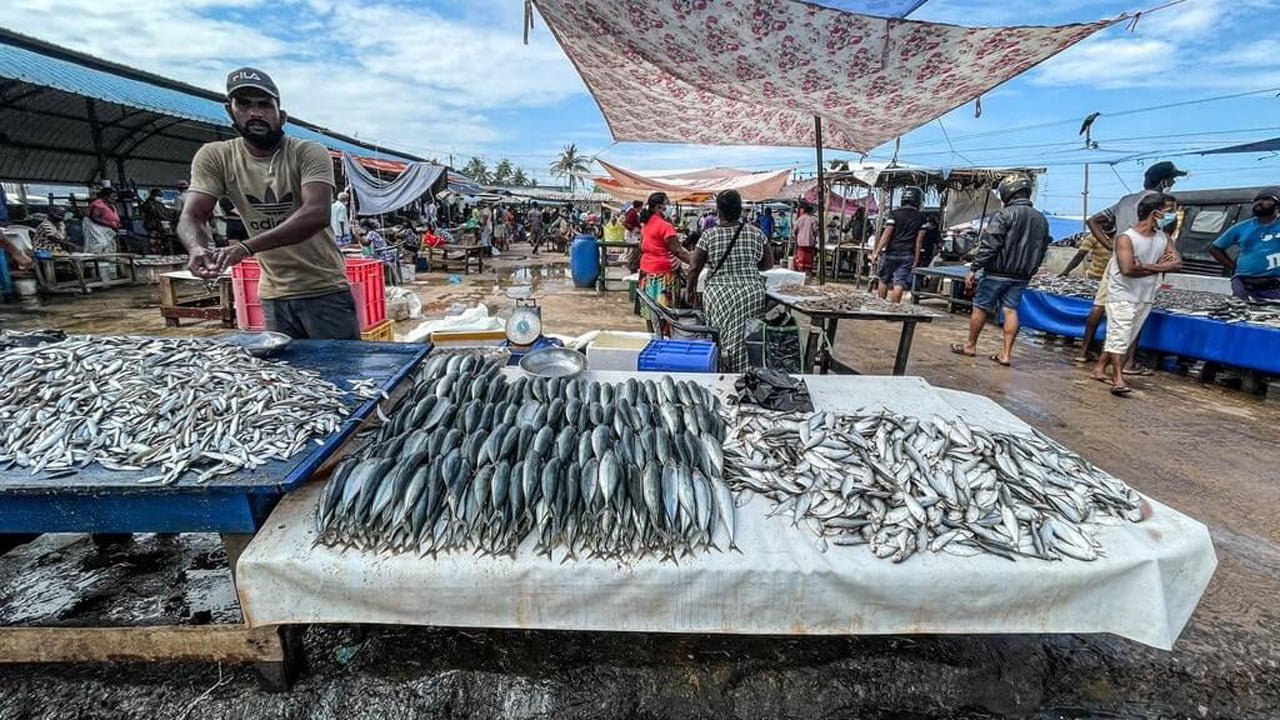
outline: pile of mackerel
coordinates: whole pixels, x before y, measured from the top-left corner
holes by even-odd
[[[238,347],[211,339],[114,336],[72,336],[50,342],[9,332],[4,339],[12,343],[0,350],[0,469],[23,468],[48,480],[69,476],[94,463],[108,470],[137,473],[140,484],[173,484],[185,478],[197,483],[290,457],[338,430],[351,413],[352,397],[371,398],[379,393],[369,382],[355,383],[350,393],[309,371],[283,363],[257,359]]]
[[[522,377],[513,381],[501,372],[501,362],[471,353],[435,354],[420,371],[411,390],[384,422],[375,439],[357,455],[339,464],[324,487],[315,513],[317,543],[379,552],[431,554],[468,551],[484,555],[510,555],[529,550],[563,562],[581,557],[672,560],[713,549],[736,549],[735,499],[723,480],[725,423],[718,411],[719,401],[705,388],[664,375],[660,381],[631,379],[619,384]]]
[[[1174,313],[1211,318],[1229,323],[1250,323],[1280,328],[1280,302],[1268,301],[1251,301],[1219,293],[1173,288],[1163,288],[1158,290],[1153,303],[1155,307]],[[1085,277],[1060,277],[1049,275],[1039,275],[1032,279],[1031,288],[1062,296],[1093,298],[1097,292],[1099,280]]]
[[[1033,428],[1030,434],[999,432],[969,425],[962,418],[925,420],[886,412],[845,415],[825,413],[780,415],[741,407],[724,449],[726,481],[732,489],[762,494],[776,503],[771,512],[817,534],[817,548],[825,552],[829,545],[866,545],[876,557],[900,562],[924,550],[967,556],[986,553],[1013,561],[1019,556],[1053,560],[1095,560],[1103,552],[1092,530],[1102,521],[1137,522],[1143,518],[1143,502],[1134,490]]]
[[[880,298],[874,294],[858,290],[852,287],[833,284],[814,286],[798,284],[780,286],[777,291],[779,295],[802,299],[796,302],[796,307],[802,311],[837,313],[883,313],[897,315],[912,315],[922,317],[942,317],[938,312],[919,305],[907,303],[894,303]]]

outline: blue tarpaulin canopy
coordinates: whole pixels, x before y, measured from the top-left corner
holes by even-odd
[[[106,178],[122,184],[126,178],[140,184],[172,186],[189,175],[190,163],[195,151],[206,142],[236,137],[224,107],[224,95],[73,51],[0,28],[0,178],[33,182],[90,184]],[[332,151],[399,161],[413,161],[421,159],[379,148],[291,117],[284,132],[299,138],[318,141]]]

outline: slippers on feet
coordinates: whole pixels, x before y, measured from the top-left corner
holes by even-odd
[[[950,349],[952,353],[968,357],[974,357],[977,353],[966,352],[962,343],[951,343]]]
[[[1085,364],[1095,362],[1096,358],[1085,356],[1077,356],[1072,358],[1072,362],[1076,364]]]
[[[1011,367],[1011,362],[1005,362],[1000,360],[998,355],[994,354],[989,356],[989,360],[998,364],[1005,367]]]
[[[1151,376],[1155,374],[1149,367],[1140,366],[1130,370],[1122,370],[1123,375],[1138,376]]]
[[[1097,382],[1110,385],[1113,382],[1111,378],[1104,377],[1090,376]]]
[[[1110,391],[1113,395],[1121,397],[1129,395],[1132,391],[1131,387],[1125,386],[1113,386]]]

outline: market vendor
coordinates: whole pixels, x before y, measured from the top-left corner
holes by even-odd
[[[813,268],[818,229],[816,220],[813,214],[814,208],[806,201],[801,200],[794,226],[794,241],[795,253],[794,270],[805,273],[811,272]]]
[[[61,253],[74,248],[68,239],[65,221],[65,209],[60,206],[51,206],[48,211],[46,217],[37,227],[31,236],[33,250],[54,253]]]
[[[1258,192],[1253,201],[1252,212],[1254,217],[1235,224],[1214,241],[1209,249],[1210,254],[1231,272],[1232,293],[1237,297],[1253,300],[1280,300],[1280,207],[1280,187],[1269,187]],[[1239,255],[1233,260],[1225,251],[1232,246],[1239,246]]]
[[[142,213],[143,227],[148,237],[150,250],[153,254],[162,255],[168,254],[168,232],[166,224],[170,219],[170,211],[161,198],[161,192],[159,188],[152,188],[149,193],[141,208]]]
[[[749,368],[746,341],[749,321],[760,316],[763,311],[765,288],[761,272],[773,268],[773,257],[769,242],[757,225],[742,220],[742,196],[735,190],[724,190],[716,196],[718,225],[702,234],[691,257],[686,301],[692,306],[699,277],[709,260],[712,264],[703,285],[702,302],[709,325],[719,330],[720,368],[722,372],[743,373]]]
[[[226,109],[240,138],[209,143],[200,148],[193,161],[189,197],[184,206],[178,229],[179,237],[190,254],[189,268],[198,276],[210,279],[252,255],[258,259],[262,271],[259,289],[266,329],[305,339],[360,339],[354,299],[346,275],[345,262],[330,228],[334,180],[333,163],[324,145],[283,134],[288,115],[279,107],[279,92],[270,77],[260,70],[245,67],[228,75]],[[222,197],[229,197],[247,227],[250,238],[221,249],[212,249],[209,225],[215,203]]]
[[[88,253],[115,253],[118,249],[116,234],[120,226],[120,217],[113,203],[116,195],[114,189],[106,185],[98,191],[96,197],[89,205],[88,212],[83,221],[84,250]]]
[[[910,286],[912,272],[916,265],[920,248],[927,233],[925,216],[920,209],[923,199],[923,190],[917,187],[905,187],[901,193],[900,206],[889,213],[882,232],[871,253],[870,264],[875,267],[879,283],[877,291],[881,299],[889,298],[893,303],[899,303],[906,288]]]
[[[689,255],[680,242],[676,228],[666,219],[667,195],[661,192],[655,192],[650,195],[638,218],[641,230],[640,290],[659,305],[675,307],[679,291],[678,262],[689,262]]]

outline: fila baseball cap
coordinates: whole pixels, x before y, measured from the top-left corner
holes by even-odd
[[[242,67],[230,73],[227,77],[227,94],[229,98],[237,91],[248,88],[254,88],[266,93],[278,101],[279,93],[275,84],[268,74],[263,71],[250,67]]]

